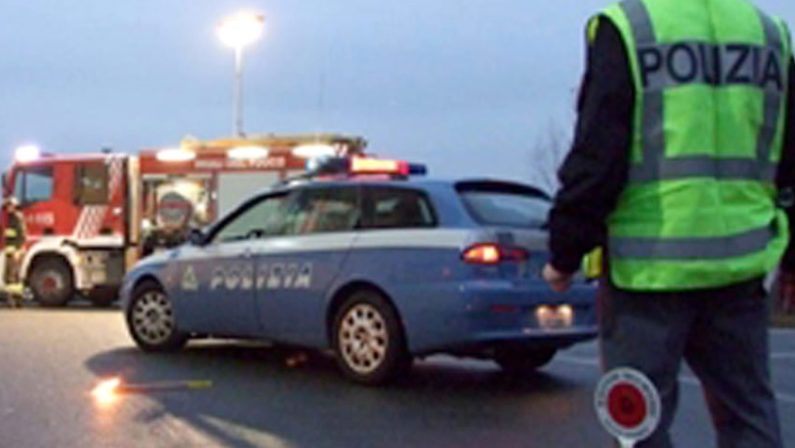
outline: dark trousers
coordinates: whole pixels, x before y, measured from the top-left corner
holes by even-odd
[[[606,371],[618,367],[632,367],[646,374],[658,388],[662,403],[662,417],[657,432],[636,447],[673,447],[668,433],[678,404],[678,377],[681,361],[685,360],[701,382],[706,400],[718,437],[717,446],[721,448],[760,447],[781,448],[782,443],[774,392],[771,384],[769,362],[768,307],[761,281],[753,281],[720,289],[678,293],[641,293],[622,291],[610,286],[604,287],[600,298],[601,307],[600,330],[602,364]]]

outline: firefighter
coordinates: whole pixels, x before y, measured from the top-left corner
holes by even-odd
[[[21,307],[23,296],[23,287],[20,276],[21,261],[24,255],[24,245],[26,238],[26,233],[24,220],[24,216],[19,208],[18,201],[13,197],[9,197],[4,200],[3,205],[7,219],[4,233],[5,263],[4,282],[6,286],[6,296],[10,307],[15,308]]]
[[[561,187],[550,215],[550,258],[543,275],[554,291],[566,291],[585,254],[597,246],[605,245],[604,293],[600,295],[600,352],[603,368],[632,367],[646,374],[660,391],[663,415],[657,431],[637,447],[671,447],[669,429],[677,407],[679,365],[684,358],[701,381],[717,436],[717,446],[782,447],[775,397],[769,372],[768,313],[762,278],[781,260],[783,271],[795,273],[795,251],[787,239],[795,223],[793,208],[781,209],[776,195],[786,196],[795,185],[795,66],[792,60],[791,41],[786,25],[744,0],[627,0],[609,7],[589,21],[587,67],[578,103],[578,120],[574,143],[559,173]]]

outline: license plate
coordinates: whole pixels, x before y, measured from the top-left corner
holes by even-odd
[[[536,308],[535,315],[539,327],[543,329],[559,329],[571,327],[574,321],[574,310],[572,306],[568,305],[541,305]]]

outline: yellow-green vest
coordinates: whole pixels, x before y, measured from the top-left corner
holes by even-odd
[[[620,288],[637,291],[677,291],[724,286],[762,276],[778,263],[788,241],[786,217],[776,206],[775,173],[782,152],[791,43],[785,23],[762,12],[745,0],[628,0],[606,8],[598,17],[610,20],[620,32],[628,54],[635,91],[635,100],[629,181],[608,221],[608,244],[611,280]]]

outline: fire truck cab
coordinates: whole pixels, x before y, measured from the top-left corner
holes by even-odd
[[[353,155],[363,153],[366,143],[363,138],[329,134],[323,135],[263,136],[207,141],[186,138],[175,148],[147,149],[136,155],[103,152],[92,154],[40,154],[18,158],[3,177],[3,195],[16,197],[24,216],[27,236],[24,255],[19,268],[22,281],[33,299],[46,306],[63,306],[79,292],[96,305],[108,305],[115,300],[125,271],[141,257],[162,248],[178,245],[185,241],[191,228],[200,228],[214,221],[255,190],[266,187],[304,170],[307,157],[318,155]],[[4,226],[8,219],[4,209],[2,219]]]

